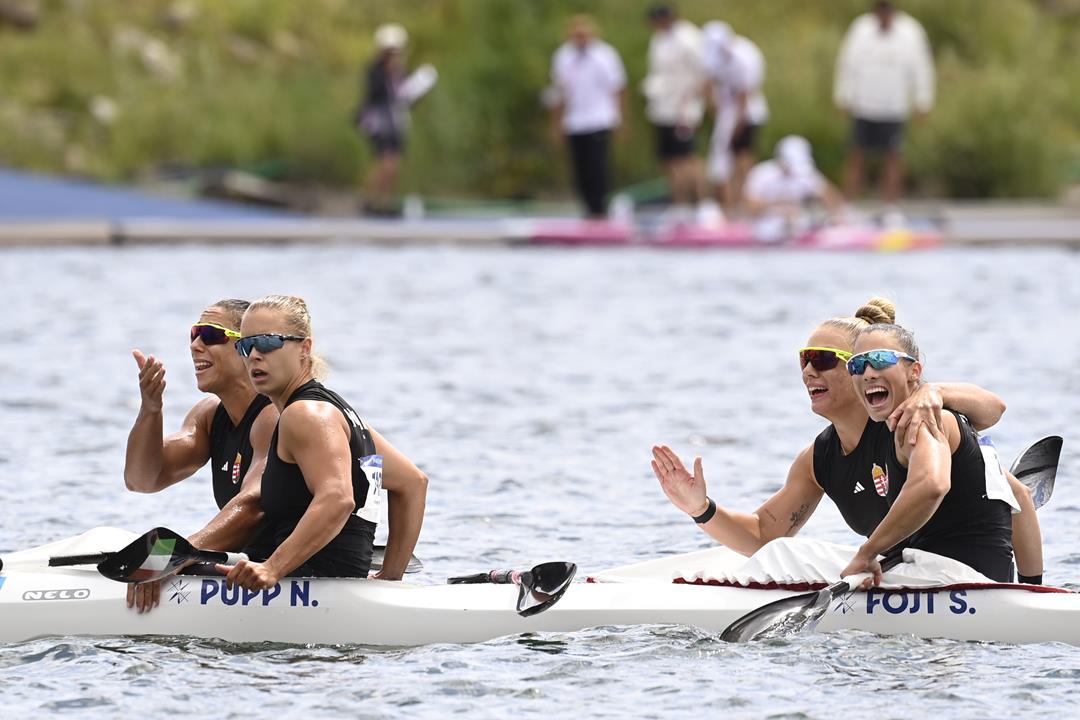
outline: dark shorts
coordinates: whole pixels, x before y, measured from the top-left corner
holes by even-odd
[[[730,148],[736,154],[749,151],[753,151],[762,125],[746,124],[731,138]]]
[[[867,150],[880,151],[890,151],[902,149],[905,123],[901,121],[877,121],[855,118],[852,125],[851,141],[854,147]]]
[[[657,151],[661,160],[670,160],[685,157],[695,152],[695,136],[693,131],[689,131],[689,135],[684,135],[685,128],[678,128],[674,126],[655,126],[657,135]]]
[[[404,151],[405,141],[404,136],[400,134],[395,133],[391,134],[386,134],[368,135],[373,154],[377,157],[389,153],[400,154]]]

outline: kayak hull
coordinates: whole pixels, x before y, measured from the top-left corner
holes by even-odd
[[[226,588],[220,577],[177,576],[163,583],[160,606],[143,615],[125,607],[126,586],[103,578],[91,569],[19,569],[0,575],[0,642],[19,642],[47,636],[189,636],[237,642],[272,642],[314,644],[352,643],[375,646],[412,646],[436,643],[473,643],[521,633],[574,631],[603,626],[670,624],[693,626],[715,634],[757,606],[798,593],[787,591],[657,582],[574,583],[555,606],[533,617],[521,617],[514,611],[518,587],[502,585],[417,585],[412,583],[348,579],[288,579],[269,590],[255,592]],[[855,592],[834,602],[818,627],[823,631],[857,629],[885,635],[909,634],[918,636],[1013,643],[1062,642],[1080,646],[1080,594],[1060,592],[1042,593],[1011,587],[970,589]]]

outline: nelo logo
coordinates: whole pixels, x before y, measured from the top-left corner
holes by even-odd
[[[52,600],[80,600],[89,598],[91,590],[83,588],[77,589],[39,590],[29,590],[24,592],[22,598],[25,601]]]

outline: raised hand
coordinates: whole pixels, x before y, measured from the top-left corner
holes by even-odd
[[[166,386],[164,365],[152,355],[146,357],[137,349],[131,352],[139,368],[139,383],[141,395],[142,408],[146,411],[153,412],[160,412],[162,408],[162,399],[164,390]]]
[[[652,447],[653,458],[651,465],[664,493],[673,504],[683,512],[693,516],[699,515],[707,509],[706,487],[701,458],[696,456],[694,464],[694,473],[691,475],[675,452],[666,445]]]

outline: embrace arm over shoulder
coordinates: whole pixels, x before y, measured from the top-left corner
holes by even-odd
[[[266,465],[268,451],[278,415],[273,405],[266,405],[251,426],[250,436],[252,459],[243,480],[240,491],[218,513],[206,526],[187,539],[196,547],[211,550],[230,551],[239,551],[254,538],[264,520],[264,513],[260,504],[262,475]]]
[[[428,478],[413,462],[378,433],[371,429],[377,452],[383,456],[383,488],[388,492],[388,518],[389,526],[387,547],[385,552],[382,570],[374,576],[379,579],[400,580],[415,548],[423,523],[426,501]]]
[[[936,383],[942,395],[945,406],[967,416],[976,430],[983,430],[993,426],[1000,420],[1006,409],[1004,401],[996,394],[970,383]]]
[[[160,409],[152,410],[141,408],[128,438],[124,472],[125,484],[128,489],[137,492],[150,493],[157,492],[190,476],[206,463],[210,456],[209,436],[212,419],[220,401],[217,397],[207,397],[200,401],[188,412],[179,431],[162,439],[162,414]]]
[[[967,416],[976,430],[983,430],[997,423],[1006,409],[1000,397],[978,386],[967,383],[922,383],[911,396],[897,407],[888,419],[888,425],[896,435],[909,445],[915,445],[920,427],[925,424],[933,435],[943,429],[943,408],[948,407]]]

